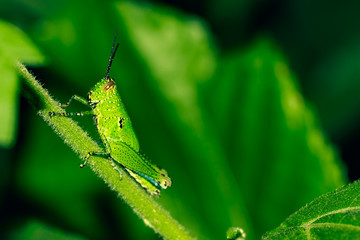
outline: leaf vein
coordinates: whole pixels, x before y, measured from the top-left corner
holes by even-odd
[[[335,223],[314,223],[316,224],[311,224],[309,227],[310,229],[315,228],[343,228],[352,229],[358,231],[360,231],[360,226],[353,225],[349,224]]]
[[[339,209],[340,210],[331,211],[325,214],[319,216],[313,219],[308,222],[305,222],[307,223],[301,225],[301,226],[306,228],[307,227],[312,224],[314,224],[314,222],[324,217],[335,214],[340,213],[344,213],[349,212],[353,210],[357,210],[360,211],[360,206],[355,206],[357,207],[351,207]]]

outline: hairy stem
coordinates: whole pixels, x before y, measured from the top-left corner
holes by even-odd
[[[119,174],[111,165],[110,161],[107,161],[103,158],[94,156],[88,159],[88,164],[92,170],[108,184],[110,188],[116,192],[134,211],[144,222],[156,232],[166,239],[193,239],[181,224],[172,218],[168,212],[164,209],[137,184],[131,177],[126,174],[122,174],[122,179],[119,178]],[[25,80],[24,83],[24,94],[27,98],[35,107],[38,111],[38,113],[69,146],[82,158],[89,152],[99,152],[103,150],[89,137],[87,133],[78,126],[72,119],[64,117],[55,117],[51,118],[48,113],[51,112],[63,112],[64,110],[60,107],[60,103],[54,100],[22,63],[17,63],[18,70]]]

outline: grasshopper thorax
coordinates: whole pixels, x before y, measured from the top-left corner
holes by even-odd
[[[93,102],[96,102],[104,100],[110,97],[115,94],[116,94],[116,86],[115,81],[111,78],[108,77],[103,79],[95,85],[89,93],[89,100]]]

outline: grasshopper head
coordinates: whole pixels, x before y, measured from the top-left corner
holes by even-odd
[[[93,101],[94,102],[98,102],[107,98],[115,94],[116,94],[116,85],[113,79],[111,78],[104,78],[94,86],[92,90],[89,93],[89,100]]]

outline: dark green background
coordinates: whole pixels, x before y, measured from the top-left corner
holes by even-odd
[[[175,183],[170,189],[163,191],[159,202],[198,239],[224,239],[226,229],[234,225],[245,229],[252,240],[277,226],[289,215],[316,197],[359,177],[358,167],[360,127],[358,119],[360,114],[360,31],[358,26],[360,5],[357,1],[344,1],[333,3],[326,1],[252,1],[248,0],[208,1],[119,2],[105,1],[32,1],[2,0],[0,4],[0,19],[21,28],[47,58],[44,65],[29,65],[34,74],[55,99],[65,103],[73,93],[85,96],[91,87],[105,74],[114,33],[118,30],[119,49],[110,74],[116,80],[143,150],[156,163],[167,170]],[[0,236],[9,239],[153,239],[158,238],[107,186],[88,169],[78,169],[80,160],[46,124],[23,97],[19,101],[16,141],[1,148],[1,219]],[[76,120],[90,132],[94,139],[98,139],[91,119]],[[81,106],[74,106],[73,110],[82,110]]]

